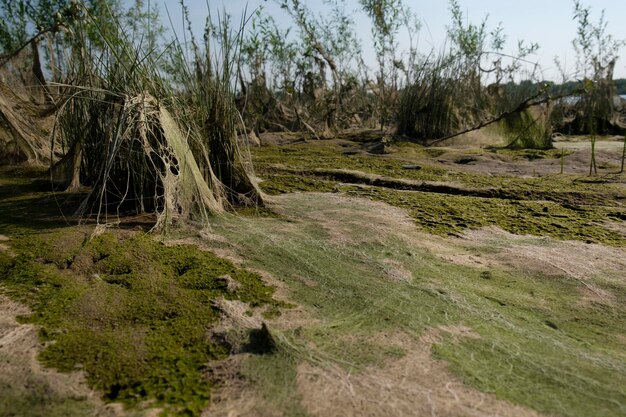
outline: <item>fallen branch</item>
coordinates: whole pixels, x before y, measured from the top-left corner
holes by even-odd
[[[494,118],[480,123],[474,126],[458,132],[448,135],[444,137],[432,140],[428,145],[433,145],[458,136],[477,130],[479,130],[485,127],[498,122],[503,119],[514,114],[519,113],[529,108],[556,100],[584,93],[584,89],[581,88],[569,93],[556,96],[552,96],[548,95],[538,100],[536,100],[544,94],[543,90],[521,102],[515,109],[503,112]]]

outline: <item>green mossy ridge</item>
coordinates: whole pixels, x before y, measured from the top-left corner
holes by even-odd
[[[260,185],[263,191],[270,195],[277,195],[290,192],[333,192],[336,188],[337,182],[303,175],[299,175],[280,173],[273,173],[267,172],[263,174],[263,181]]]
[[[349,194],[369,197],[407,210],[418,226],[427,232],[443,236],[460,233],[467,229],[491,226],[497,226],[511,233],[522,235],[548,236],[563,240],[579,240],[591,243],[600,243],[616,246],[626,246],[626,238],[617,232],[604,228],[600,223],[608,219],[611,212],[601,207],[572,209],[564,207],[559,204],[547,201],[515,201],[503,199],[459,196],[422,192],[407,192],[374,188],[362,189],[347,190]]]
[[[108,232],[89,241],[83,232],[67,229],[13,237],[11,244],[18,255],[15,259],[0,253],[0,284],[10,296],[26,303],[33,309],[33,315],[23,319],[41,326],[41,337],[54,341],[39,356],[45,365],[64,371],[84,369],[90,386],[101,391],[107,399],[134,405],[147,401],[166,408],[169,413],[179,415],[198,415],[208,402],[211,388],[204,375],[204,365],[211,360],[226,357],[229,348],[211,343],[207,337],[207,330],[220,316],[210,302],[219,297],[240,300],[254,306],[268,305],[275,313],[283,304],[272,299],[273,289],[264,284],[259,275],[235,267],[232,263],[191,246],[168,247],[145,235]],[[239,288],[229,292],[224,275],[228,275],[239,284]]]
[[[525,201],[450,195],[438,193],[402,191],[373,187],[362,187],[341,186],[338,182],[317,179],[308,189],[303,189],[301,177],[294,175],[268,175],[261,185],[262,189],[271,194],[280,194],[303,191],[314,192],[344,191],[351,195],[365,197],[382,201],[397,207],[407,209],[418,227],[430,233],[444,236],[460,233],[469,228],[478,228],[488,226],[497,226],[511,233],[523,235],[549,236],[563,240],[575,240],[619,246],[626,246],[626,238],[616,232],[602,226],[603,221],[624,216],[624,211],[600,207],[586,207],[568,208],[556,203],[547,201]]]
[[[421,170],[402,169],[411,159],[404,159],[401,152],[396,155],[368,155],[364,154],[348,155],[342,153],[343,149],[334,142],[320,141],[303,144],[254,148],[253,156],[257,173],[263,178],[280,174],[275,167],[282,165],[302,170],[302,176],[307,176],[307,171],[321,168],[355,170],[395,178],[419,181],[444,181],[462,184],[468,187],[479,189],[487,188],[500,189],[521,200],[548,200],[566,204],[581,205],[591,204],[611,207],[622,204],[617,197],[623,197],[623,190],[612,184],[607,184],[606,179],[554,174],[540,177],[528,178],[500,175],[489,175],[451,170],[428,163],[419,163]],[[518,150],[487,150],[509,155],[515,154],[525,159],[546,157],[556,159],[560,157],[560,151]],[[403,147],[409,147],[417,157],[433,158],[428,153],[441,150],[406,143]],[[309,191],[319,184],[313,182],[307,187],[298,184],[296,190]],[[272,187],[268,183],[264,187]]]
[[[255,159],[259,160],[258,173],[264,180],[260,185],[265,192],[273,195],[294,192],[330,192],[343,191],[353,195],[376,199],[398,207],[407,209],[419,227],[428,232],[440,235],[457,234],[467,229],[494,225],[515,234],[527,234],[552,237],[563,240],[575,240],[619,246],[626,246],[626,237],[602,226],[603,221],[626,216],[626,210],[623,206],[623,191],[610,184],[605,184],[598,180],[556,175],[536,178],[494,177],[477,174],[457,172],[425,166],[419,171],[401,169],[402,162],[374,156],[358,155],[342,155],[334,144],[322,142],[308,145],[312,151],[302,145],[263,148],[255,150]],[[349,168],[392,177],[426,181],[443,180],[464,184],[471,187],[493,187],[515,198],[488,198],[440,193],[403,191],[380,187],[359,187],[343,185],[334,178],[311,174],[308,170],[317,168]],[[289,172],[271,167],[278,160],[284,165],[302,168],[302,172]],[[550,151],[531,151],[533,155],[556,157],[557,153]],[[505,150],[501,152],[512,153],[521,151]]]

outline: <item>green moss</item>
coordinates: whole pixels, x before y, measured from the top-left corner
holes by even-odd
[[[10,295],[28,304],[34,312],[27,320],[40,326],[43,339],[55,341],[41,353],[40,358],[46,365],[63,371],[84,370],[91,386],[102,392],[107,399],[124,402],[131,405],[150,400],[176,414],[198,415],[208,402],[211,388],[203,373],[203,367],[208,361],[225,357],[228,353],[228,347],[214,344],[207,339],[207,330],[220,317],[210,301],[218,297],[240,300],[254,306],[269,305],[277,312],[282,304],[272,299],[273,289],[264,284],[259,275],[235,267],[232,263],[191,246],[169,247],[155,241],[149,236],[124,233],[106,233],[90,241],[70,229],[66,232],[58,231],[14,238],[14,248],[22,249],[16,259],[0,254],[0,283]],[[236,289],[228,290],[225,274],[239,284]]]
[[[338,184],[336,181],[285,173],[266,173],[262,175],[264,180],[260,185],[263,191],[271,195],[275,195],[293,192],[331,192],[337,189]]]
[[[258,173],[266,181],[263,187],[274,192],[283,192],[284,184],[293,181],[303,183],[302,191],[308,191],[317,185],[311,181],[310,171],[321,168],[355,170],[394,178],[418,181],[444,181],[461,184],[470,188],[502,190],[512,198],[526,200],[546,200],[577,205],[594,204],[613,206],[623,193],[622,189],[615,185],[606,183],[606,178],[584,178],[568,175],[552,175],[533,178],[525,178],[501,175],[487,175],[450,169],[436,166],[428,159],[422,157],[433,151],[419,147],[409,160],[391,155],[367,155],[363,154],[349,155],[343,154],[340,146],[331,142],[321,141],[304,144],[256,148],[253,155]],[[560,155],[558,150],[495,150],[494,152],[509,154],[528,159],[543,157],[552,157],[556,158]],[[414,170],[402,168],[408,163],[415,163],[416,157],[422,169]],[[282,178],[281,166],[288,166],[290,170],[288,177]],[[323,185],[319,191],[326,191],[329,185]],[[287,191],[298,189],[297,184]],[[294,172],[299,169],[300,176]],[[274,190],[274,181],[278,184]],[[320,178],[327,181],[331,178]],[[417,145],[406,145],[413,147]]]
[[[565,240],[576,240],[620,246],[626,245],[626,238],[619,233],[602,227],[602,221],[606,219],[611,211],[600,208],[567,208],[554,202],[522,201],[492,198],[471,197],[422,192],[408,192],[376,188],[364,189],[349,189],[348,194],[367,197],[385,202],[395,206],[407,209],[419,227],[428,232],[441,235],[457,234],[469,228],[478,228],[488,226],[497,226],[512,233],[523,235],[549,236]]]
[[[251,307],[260,306],[275,317],[286,304],[272,299],[274,289],[266,285],[259,275],[236,267],[232,263],[192,246],[167,246],[142,233],[117,230],[90,239],[93,227],[69,225],[62,212],[71,213],[83,196],[50,193],[51,186],[43,171],[2,167],[0,171],[0,233],[10,238],[8,244],[15,256],[0,250],[0,288],[10,296],[27,304],[34,312],[21,320],[39,325],[42,340],[51,341],[39,357],[46,365],[63,371],[84,370],[90,385],[100,391],[105,398],[133,405],[146,403],[163,407],[168,414],[198,415],[208,402],[211,387],[204,374],[204,367],[208,361],[225,357],[229,347],[212,343],[207,337],[207,331],[219,318],[219,313],[213,306],[213,300],[223,297],[248,303]],[[64,410],[90,408],[86,401],[68,402],[63,398],[50,398],[44,403],[38,402],[35,385],[32,392],[11,392],[12,412],[21,415],[38,415],[39,408],[54,416],[57,408]],[[29,413],[16,412],[18,404],[29,404]]]

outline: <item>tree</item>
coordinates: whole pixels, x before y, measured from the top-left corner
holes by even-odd
[[[360,0],[361,6],[372,22],[372,36],[378,65],[377,82],[378,109],[381,131],[389,123],[392,109],[394,107],[397,96],[398,84],[398,73],[404,66],[398,55],[397,35],[408,14],[402,0]]]
[[[619,40],[607,33],[607,23],[603,9],[596,24],[591,21],[591,8],[583,6],[580,0],[574,0],[574,19],[577,23],[577,36],[572,42],[577,55],[577,75],[583,79],[584,94],[579,105],[583,114],[581,125],[590,135],[591,146],[590,175],[597,172],[595,154],[596,134],[605,131],[614,113],[613,98],[616,93],[615,86],[613,82],[613,71],[619,56],[620,51],[626,44],[626,40]]]
[[[477,24],[467,21],[457,0],[449,0],[451,23],[447,28],[450,41],[449,48],[437,54],[432,53],[419,64],[410,83],[403,91],[398,117],[398,132],[426,141],[441,140],[498,122],[505,124],[507,136],[512,133],[514,142],[530,143],[542,147],[550,146],[549,129],[542,125],[548,123],[544,113],[549,109],[540,107],[541,102],[532,83],[525,84],[528,88],[506,88],[503,82],[512,83],[518,77],[533,78],[537,65],[526,59],[538,50],[538,44],[519,41],[515,54],[505,54],[506,37],[500,24],[490,31],[487,15]],[[532,132],[541,132],[541,137],[534,141],[520,140],[522,132]],[[531,115],[530,106],[542,110]],[[530,64],[530,73],[523,73]]]
[[[299,0],[277,0],[278,5],[290,15],[299,31],[300,37],[300,48],[302,53],[297,61],[298,73],[303,74],[302,84],[303,90],[307,90],[303,98],[310,98],[309,108],[324,122],[324,130],[334,130],[341,126],[350,110],[348,105],[344,102],[345,92],[350,90],[356,77],[354,69],[361,54],[360,45],[354,33],[354,22],[347,12],[344,3],[338,0],[324,0],[325,5],[331,8],[328,16],[316,16]],[[325,89],[329,86],[327,73],[330,72],[330,89],[319,94],[315,91]]]

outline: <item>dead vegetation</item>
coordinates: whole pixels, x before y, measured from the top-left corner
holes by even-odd
[[[49,164],[51,160],[55,160],[59,156],[53,154],[53,146],[50,140],[50,135],[54,121],[55,106],[49,99],[51,93],[45,86],[45,80],[36,76],[41,74],[40,61],[35,48],[26,48],[0,67],[0,163],[6,164],[24,162],[28,164],[41,165]]]
[[[55,32],[49,40],[57,50],[62,50],[65,61],[55,63],[54,80],[45,80],[43,70],[51,62],[40,62],[38,51],[44,38],[37,35],[18,53],[3,59],[0,93],[0,110],[2,117],[0,152],[5,161],[48,164],[51,178],[59,190],[78,191],[83,186],[89,187],[89,192],[77,212],[86,216],[94,215],[98,222],[109,223],[121,214],[157,213],[156,228],[162,230],[173,224],[195,221],[206,223],[209,214],[221,212],[233,206],[262,205],[259,191],[249,178],[250,168],[237,144],[237,132],[241,127],[229,83],[231,54],[237,55],[237,45],[233,44],[222,62],[214,61],[208,45],[170,45],[173,76],[165,77],[159,71],[159,58],[164,51],[155,50],[128,34],[112,9],[96,11],[81,3],[70,4],[59,16],[67,18],[62,24],[73,30]],[[187,62],[185,48],[193,49],[193,57]],[[225,43],[231,33],[223,32]],[[143,13],[141,6],[134,12]]]
[[[603,259],[623,259],[623,249],[546,238],[514,235],[492,227],[468,232],[459,237],[439,237],[419,232],[405,212],[378,202],[329,194],[289,194],[272,199],[272,205],[281,218],[247,219],[238,224],[218,222],[214,230],[225,234],[252,263],[283,277],[291,291],[290,300],[300,300],[315,321],[303,322],[298,329],[269,326],[278,341],[278,353],[263,360],[254,357],[236,365],[239,384],[244,380],[245,399],[234,393],[234,403],[221,396],[219,410],[253,410],[260,415],[277,415],[276,408],[292,410],[283,390],[276,402],[268,392],[297,385],[298,393],[286,396],[313,415],[526,415],[540,415],[535,404],[539,392],[532,389],[531,399],[511,401],[527,407],[514,406],[502,387],[518,384],[508,380],[506,366],[493,374],[498,378],[497,397],[475,389],[473,376],[458,378],[458,364],[472,363],[480,367],[475,375],[482,375],[488,362],[497,367],[493,354],[511,358],[519,348],[525,352],[514,365],[516,372],[525,372],[526,361],[539,360],[554,370],[545,356],[546,338],[557,337],[569,346],[558,356],[560,362],[574,346],[559,337],[564,334],[576,337],[560,297],[574,297],[568,303],[572,315],[583,310],[613,317],[620,309],[615,300],[623,298],[623,273],[626,267],[621,262],[601,265]],[[493,332],[501,321],[505,333],[520,331],[538,342],[520,348],[518,338]],[[296,374],[271,372],[272,366],[281,367],[288,363]],[[456,322],[451,306],[461,307],[466,313]],[[472,314],[491,316],[489,324],[482,319],[471,325]],[[404,334],[379,332],[381,328],[413,330]],[[442,312],[431,306],[433,300],[446,299]],[[418,287],[431,296],[411,298]],[[451,364],[446,352],[462,351]],[[392,269],[408,271],[400,281]],[[447,317],[439,326],[433,324],[440,313]],[[487,357],[473,349],[484,344]],[[250,396],[255,399],[258,409],[244,400]],[[559,414],[577,415],[572,408]],[[526,314],[546,315],[540,320]],[[480,354],[480,361],[467,359]],[[516,341],[508,346],[509,336]],[[286,257],[288,262],[275,262]],[[236,237],[246,234],[245,240]]]

